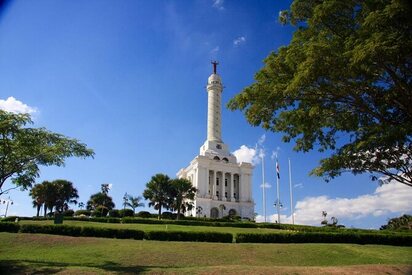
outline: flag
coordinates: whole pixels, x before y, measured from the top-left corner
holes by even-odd
[[[276,170],[278,179],[280,179],[280,170],[278,160],[276,160]]]

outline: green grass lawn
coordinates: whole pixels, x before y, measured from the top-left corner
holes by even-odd
[[[412,247],[404,247],[369,245],[335,244],[234,244],[181,242],[165,242],[110,239],[60,236],[37,234],[7,233],[0,233],[0,273],[53,273],[60,272],[68,274],[75,273],[138,273],[142,272],[157,273],[161,272],[184,273],[244,273],[253,273],[268,274],[273,272],[307,274],[331,272],[336,271],[370,273],[388,272],[394,274],[409,273],[412,269]]]
[[[79,226],[99,227],[112,228],[133,229],[147,231],[180,231],[203,232],[213,232],[236,233],[263,233],[284,232],[288,231],[283,230],[260,228],[248,228],[226,227],[199,226],[176,225],[172,224],[164,225],[166,224],[142,224],[128,223],[124,224],[114,223],[101,223],[97,222],[81,221],[66,220],[62,223],[66,225]],[[24,220],[19,222],[22,224],[33,224],[52,225],[54,221],[50,220],[34,221],[28,220]]]

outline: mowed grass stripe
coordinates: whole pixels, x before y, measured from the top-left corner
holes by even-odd
[[[382,264],[393,265],[412,265],[412,247],[382,246],[374,245],[330,244],[227,244],[209,243],[144,241],[75,237],[59,236],[38,234],[0,233],[0,271],[12,270],[18,273],[28,272],[26,268],[33,268],[29,272],[51,270],[55,269],[106,272],[168,271],[190,272],[197,268],[218,267],[226,267],[230,269],[232,265],[236,270],[243,266],[247,269],[254,267],[301,266],[337,266]]]

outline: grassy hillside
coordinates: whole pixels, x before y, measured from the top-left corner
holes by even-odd
[[[82,238],[36,234],[26,234],[0,233],[0,273],[10,272],[15,273],[52,273],[56,272],[73,273],[84,272],[113,273],[117,272],[128,273],[144,272],[201,273],[244,273],[257,272],[264,273],[282,272],[308,274],[330,272],[340,272],[383,273],[388,272],[392,274],[401,273],[407,273],[412,270],[412,247],[403,247],[368,245],[334,244],[224,244],[210,243],[142,241],[92,238]],[[354,267],[351,265],[363,265]]]

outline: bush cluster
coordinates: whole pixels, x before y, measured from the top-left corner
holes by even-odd
[[[154,215],[147,211],[142,211],[138,212],[135,216],[141,218],[152,218],[153,216]]]
[[[91,214],[91,211],[89,210],[79,210],[75,211],[74,215],[77,216],[83,215],[88,216],[92,215]]]

